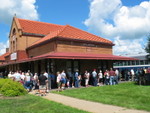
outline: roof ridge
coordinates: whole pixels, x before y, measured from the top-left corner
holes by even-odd
[[[57,36],[61,35],[61,33],[70,25],[65,25]]]
[[[67,26],[63,26],[63,28],[61,28],[55,31],[50,31],[49,34],[45,35],[47,36],[51,33],[57,32],[57,36],[56,34],[57,37],[61,32],[63,32],[66,27]],[[43,38],[44,38],[44,37],[43,36]]]
[[[27,21],[34,22],[35,22],[43,24],[55,25],[58,26],[65,26],[63,25],[55,24],[51,23],[43,22],[32,20],[25,19],[19,18],[16,19]]]

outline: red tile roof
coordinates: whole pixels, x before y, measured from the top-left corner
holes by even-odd
[[[58,36],[61,31],[62,31],[64,27],[60,29],[55,31],[51,32],[47,35],[41,39],[32,44],[30,47],[40,44],[43,42],[47,41]]]
[[[67,38],[76,39],[82,40],[93,41],[99,42],[112,44],[112,41],[110,41],[101,37],[97,36],[87,32],[71,26],[70,25],[66,25],[66,26],[62,32],[60,32],[60,34],[58,36]]]
[[[109,44],[113,45],[112,41],[108,40],[98,36],[92,34],[87,32],[71,26],[69,25],[64,25],[66,26],[61,25],[46,23],[42,22],[34,21],[29,20],[21,19],[18,18],[18,22],[20,23],[21,28],[24,33],[32,33],[37,34],[48,35],[46,36],[40,40],[32,44],[31,46],[37,45],[41,43],[56,37],[60,37],[66,39],[73,39],[78,40],[91,41],[98,42],[102,43]]]
[[[0,61],[5,61],[5,57],[9,55],[9,52],[8,52],[4,53],[4,54],[0,56]]]
[[[20,23],[21,28],[23,32],[28,33],[41,34],[45,35],[49,34],[49,32],[58,30],[59,29],[63,27],[63,25],[52,24],[43,22],[29,20],[21,19],[18,18],[18,22]]]
[[[56,31],[52,32],[51,31],[48,35],[32,44],[30,47],[32,47],[36,45],[40,44],[49,40],[53,38],[60,37],[60,38],[69,39],[79,40],[86,41],[90,41],[103,43],[113,45],[113,44],[112,42],[108,40],[92,34],[82,30],[76,28],[69,25],[67,25],[63,27]]]

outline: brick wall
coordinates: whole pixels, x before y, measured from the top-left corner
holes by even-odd
[[[21,51],[17,51],[17,60],[19,60],[24,59],[28,57],[26,51],[20,50]]]
[[[28,56],[31,57],[32,56],[33,57],[37,56],[51,52],[53,52],[55,49],[55,44],[56,46],[55,42],[49,42],[49,43],[41,45],[42,46],[37,47],[27,50],[28,52]]]
[[[87,53],[102,54],[112,54],[112,46],[102,45],[103,44],[99,45],[91,44],[77,43],[73,43],[75,42],[70,43],[70,44],[65,42],[63,43],[62,41],[58,41],[57,44],[57,52],[74,52],[83,53]]]
[[[40,46],[27,50],[28,52],[28,56],[31,57],[31,56],[33,57],[37,56],[51,52],[57,51],[58,52],[70,52],[85,53],[101,54],[112,54],[112,46],[102,45],[93,45],[95,44],[91,45],[93,44],[89,45],[85,45],[84,43],[71,42],[63,41],[53,41],[46,44],[43,44]],[[93,46],[94,47],[89,47],[89,46]]]

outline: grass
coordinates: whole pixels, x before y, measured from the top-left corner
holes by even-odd
[[[25,95],[27,96],[15,97],[8,98],[10,97],[8,97],[4,99],[0,99],[0,113],[88,113],[84,111],[83,111],[73,108],[67,106],[51,101],[49,101],[40,97],[35,96],[31,95]]]
[[[132,82],[129,83],[122,83],[118,85],[111,86],[95,87],[82,88],[69,90],[66,90],[62,92],[60,92],[59,91],[59,95],[60,94],[73,97],[82,99],[86,100],[93,101],[101,103],[115,105],[132,109],[136,109],[150,111],[150,86],[142,86],[136,85]],[[57,91],[53,93],[58,93]]]

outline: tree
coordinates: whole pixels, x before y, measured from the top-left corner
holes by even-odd
[[[145,51],[150,54],[150,33],[147,38],[147,42],[148,40],[146,47],[145,46]]]

